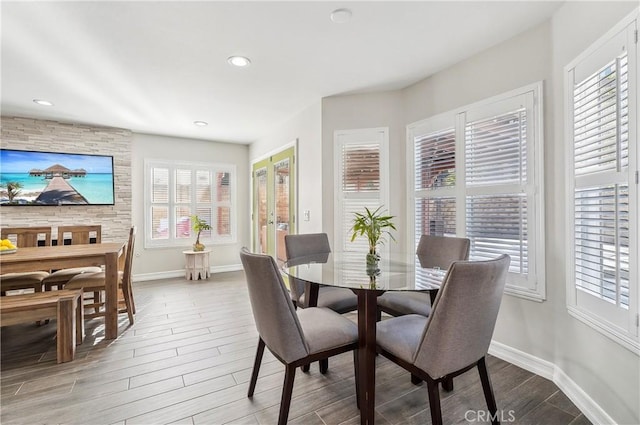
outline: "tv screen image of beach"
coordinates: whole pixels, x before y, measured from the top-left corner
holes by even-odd
[[[114,205],[114,189],[113,156],[28,151],[0,149],[0,204],[5,205]]]

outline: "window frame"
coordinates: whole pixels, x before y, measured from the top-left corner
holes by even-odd
[[[465,132],[466,116],[497,115],[510,112],[502,106],[505,102],[522,97],[531,96],[531,103],[527,105],[527,111],[532,115],[527,117],[527,124],[530,128],[533,137],[528,138],[527,161],[527,174],[526,193],[528,201],[528,250],[529,266],[526,284],[517,284],[516,280],[522,280],[510,273],[504,293],[533,301],[543,302],[546,298],[545,263],[544,179],[543,82],[539,81],[519,88],[412,123],[407,126],[406,150],[407,154],[407,183],[408,194],[407,223],[409,235],[415,235],[416,229],[415,204],[417,197],[415,187],[415,138],[437,132],[453,128],[455,136],[455,187],[438,188],[432,192],[456,197],[456,234],[460,237],[466,237],[466,196],[479,193],[478,187],[470,187],[466,185],[465,150]],[[417,242],[409,237],[407,250],[415,250]],[[493,186],[487,186],[487,190],[491,192]]]
[[[636,354],[640,354],[640,294],[640,248],[640,209],[639,205],[640,191],[638,184],[638,170],[640,163],[640,148],[637,143],[640,118],[640,106],[638,102],[638,90],[640,78],[640,67],[638,51],[638,22],[639,12],[636,10],[617,24],[564,67],[564,97],[565,115],[564,119],[566,184],[567,191],[566,202],[566,232],[567,250],[566,273],[566,305],[569,314]],[[629,218],[629,304],[628,309],[618,306],[578,288],[575,281],[575,188],[601,187],[615,183],[628,186]],[[622,39],[627,53],[628,101],[628,147],[629,151],[627,171],[608,171],[586,174],[576,177],[575,173],[574,142],[574,83],[584,81],[585,70],[597,69],[618,56],[616,52]],[[575,72],[577,67],[580,73],[576,79]]]
[[[178,206],[188,206],[192,215],[196,213],[198,206],[202,207],[205,204],[197,202],[196,192],[197,188],[196,184],[198,171],[207,170],[211,183],[211,201],[205,205],[211,208],[211,231],[202,233],[199,240],[206,245],[216,245],[235,244],[237,240],[237,214],[235,210],[237,203],[237,168],[235,164],[185,161],[175,161],[159,159],[144,159],[144,210],[145,248],[191,247],[195,241],[195,235],[191,228],[189,237],[177,238],[175,234],[176,224],[175,210]],[[166,205],[169,211],[168,226],[169,235],[167,239],[152,239],[152,209],[153,205]],[[168,185],[168,202],[160,204],[152,203],[153,180],[151,174],[153,169],[168,169],[169,176]],[[191,172],[190,202],[177,202],[176,198],[175,177],[176,170],[187,170]],[[215,182],[218,173],[229,173],[230,197],[229,201],[218,201]],[[217,225],[218,207],[228,207],[230,211],[230,235],[217,235]]]

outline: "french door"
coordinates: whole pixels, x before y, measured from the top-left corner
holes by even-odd
[[[253,236],[253,252],[268,254],[279,260],[285,261],[286,257],[284,242],[284,236],[291,233],[295,233],[295,171],[294,158],[295,148],[291,147],[253,164],[252,172],[253,180],[253,212],[252,216]]]

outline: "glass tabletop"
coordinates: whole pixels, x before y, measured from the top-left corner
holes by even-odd
[[[355,289],[364,289],[392,291],[421,291],[437,290],[444,278],[446,270],[426,268],[421,267],[419,257],[414,254],[391,253],[381,258],[376,267],[368,267],[366,263],[366,254],[361,252],[332,252],[332,253],[293,258],[283,264],[282,270],[285,275],[304,281],[317,284]]]

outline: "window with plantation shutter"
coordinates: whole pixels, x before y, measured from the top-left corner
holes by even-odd
[[[195,214],[212,226],[212,230],[202,231],[200,238],[203,243],[220,243],[235,242],[235,222],[233,218],[235,199],[235,166],[223,164],[183,163],[168,161],[146,160],[145,165],[145,204],[146,208],[145,231],[145,247],[188,246],[194,242],[195,234],[191,227],[191,217]]]
[[[416,135],[413,140],[414,158],[414,176],[415,198],[414,206],[415,228],[414,240],[415,248],[422,234],[441,236],[456,236],[456,200],[455,196],[456,178],[456,160],[455,151],[456,147],[455,130],[451,128]]]
[[[492,259],[504,253],[511,255],[511,264],[505,292],[511,294],[538,301],[545,299],[544,268],[544,240],[542,158],[542,84],[536,83],[408,126],[408,157],[413,169],[409,198],[413,204],[413,239],[411,249],[415,249],[422,234],[468,237],[471,241],[470,260]]]
[[[351,229],[355,212],[364,212],[365,207],[374,210],[383,205],[388,208],[387,195],[388,176],[387,171],[388,141],[388,129],[371,129],[336,131],[335,136],[335,152],[337,201],[335,205],[335,234],[334,249],[344,251],[358,251],[366,253],[368,249],[366,238],[357,238],[351,243]]]
[[[511,285],[518,283],[527,287],[528,265],[528,221],[527,206],[528,202],[527,157],[527,95],[517,98],[504,101],[504,107],[508,112],[469,121],[467,113],[463,114],[465,137],[465,180],[466,184],[465,217],[466,236],[471,240],[470,260],[486,260],[505,253],[511,256],[510,270],[512,274]],[[507,110],[515,100],[518,108]],[[535,286],[531,285],[530,289],[535,290]]]
[[[567,299],[569,312],[635,351],[640,349],[638,334],[638,162],[637,123],[638,119],[637,96],[637,20],[621,25],[582,55],[566,68],[566,89],[569,108],[567,127],[568,138],[569,184],[570,189],[567,207],[569,211],[567,231],[570,244],[567,272],[568,295]]]

